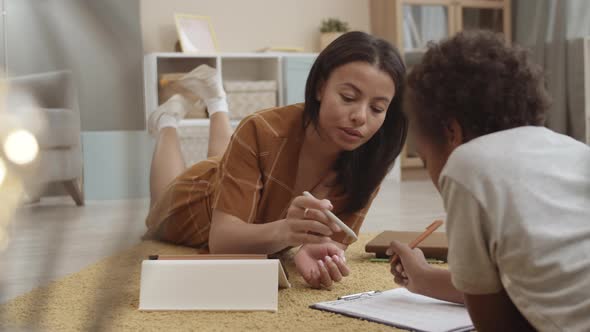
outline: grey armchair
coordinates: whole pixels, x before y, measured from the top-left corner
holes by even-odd
[[[10,91],[28,93],[35,99],[40,108],[46,123],[45,129],[36,134],[39,145],[39,163],[38,171],[35,177],[35,182],[47,184],[54,182],[62,182],[67,192],[73,199],[78,206],[84,205],[83,184],[83,157],[81,145],[81,135],[80,116],[77,97],[70,73],[65,71],[60,71],[9,78]],[[10,106],[11,93],[7,97]],[[31,197],[35,200],[41,197]]]

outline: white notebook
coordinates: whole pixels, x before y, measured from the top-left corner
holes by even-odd
[[[347,299],[318,303],[311,306],[312,308],[337,313],[352,317],[380,323],[404,329],[428,332],[441,332],[472,331],[474,327],[467,311],[464,306],[411,293],[404,287],[371,294],[365,294]]]

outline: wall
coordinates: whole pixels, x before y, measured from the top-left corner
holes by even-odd
[[[177,38],[173,17],[174,13],[185,13],[210,17],[217,37],[219,51],[228,52],[239,52],[252,51],[269,46],[301,46],[308,52],[317,51],[319,46],[319,27],[323,19],[329,17],[337,17],[349,23],[350,28],[370,32],[369,0],[203,0],[141,0],[141,19],[144,49],[146,53],[168,51],[172,51]]]
[[[368,0],[196,0],[102,0],[98,1],[76,0],[6,0],[6,18],[7,48],[0,42],[0,59],[6,51],[9,76],[15,76],[46,71],[68,69],[73,71],[78,89],[82,126],[83,131],[140,130],[144,129],[142,70],[142,52],[172,51],[176,36],[173,18],[175,12],[210,15],[217,35],[220,51],[250,51],[271,45],[303,46],[306,51],[316,51],[318,46],[318,28],[322,19],[328,17],[338,17],[348,22],[353,29],[370,31]]]
[[[15,76],[48,71],[68,69],[73,71],[77,87],[81,114],[82,130],[87,131],[114,130],[135,130],[144,128],[142,70],[142,56],[141,31],[139,11],[139,0],[102,0],[98,1],[76,0],[6,0],[6,23],[7,41],[6,48],[8,75]],[[4,54],[4,44],[0,53]]]
[[[86,195],[88,199],[118,199],[132,197],[146,197],[148,190],[149,161],[153,143],[144,130],[143,91],[143,52],[172,51],[176,36],[173,18],[174,12],[181,12],[208,15],[212,18],[221,51],[234,52],[250,51],[271,45],[303,46],[306,51],[317,51],[321,19],[328,17],[338,17],[348,22],[353,29],[369,31],[368,0],[165,0],[5,0],[7,44],[6,50],[0,36],[0,62],[6,51],[9,75],[15,76],[54,70],[68,69],[73,71],[80,103],[84,152]]]

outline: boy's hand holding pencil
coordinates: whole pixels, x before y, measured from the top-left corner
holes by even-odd
[[[392,256],[390,261],[391,265],[391,272],[394,276],[394,282],[399,285],[405,287],[409,290],[415,293],[424,293],[424,288],[428,287],[428,282],[427,278],[429,274],[428,271],[433,268],[428,263],[422,251],[416,247],[429,235],[442,225],[443,221],[436,221],[428,227],[426,231],[408,245],[395,241],[392,242],[390,247],[385,254]]]

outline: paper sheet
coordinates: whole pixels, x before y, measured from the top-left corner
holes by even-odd
[[[448,331],[469,331],[473,329],[472,322],[467,311],[464,306],[442,301],[411,293],[406,288],[398,288],[371,295],[362,296],[355,299],[324,302],[313,305],[312,308],[325,310],[403,328],[421,331],[443,332]]]

